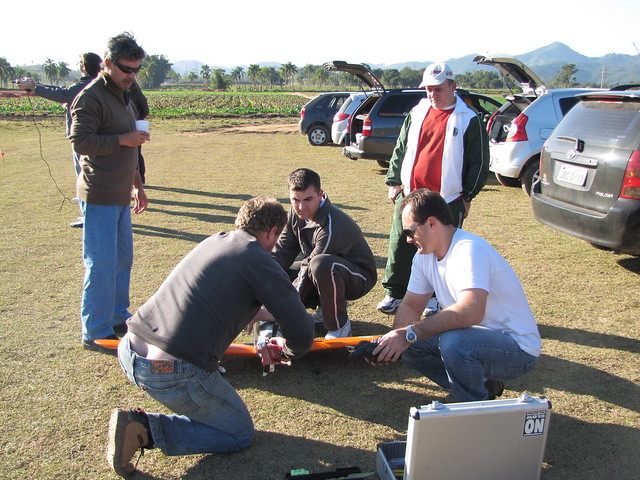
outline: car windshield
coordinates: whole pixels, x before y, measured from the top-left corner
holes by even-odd
[[[564,121],[559,124],[554,133],[555,137],[566,137],[579,139],[584,138],[589,138],[590,143],[598,146],[616,148],[635,149],[637,144],[640,130],[640,102],[600,101],[583,101],[576,105],[567,115]]]

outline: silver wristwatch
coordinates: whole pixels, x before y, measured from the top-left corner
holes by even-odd
[[[410,343],[415,343],[418,339],[417,335],[413,329],[411,325],[410,325],[406,327],[406,340]]]

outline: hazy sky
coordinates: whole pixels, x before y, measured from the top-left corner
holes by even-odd
[[[230,67],[262,62],[291,62],[300,67],[336,59],[355,63],[388,64],[416,61],[438,61],[470,54],[503,53],[520,55],[557,41],[564,43],[577,52],[590,57],[613,53],[637,55],[640,48],[640,31],[636,25],[640,16],[640,0],[610,0],[604,4],[594,0],[538,0],[528,3],[501,2],[404,0],[352,2],[348,0],[325,0],[317,3],[295,0],[235,0],[169,2],[141,0],[95,3],[77,0],[58,2],[36,0],[28,7],[15,8],[10,18],[2,22],[0,53],[11,65],[41,64],[48,58],[66,62],[75,70],[80,53],[92,51],[102,56],[107,39],[124,31],[132,32],[148,54],[165,55],[170,61],[197,60],[212,66]]]

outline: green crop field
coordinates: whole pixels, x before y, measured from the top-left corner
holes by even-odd
[[[244,115],[261,116],[298,116],[302,106],[307,102],[308,98],[298,95],[287,93],[244,93],[222,92],[160,92],[150,91],[145,93],[149,101],[151,115],[166,118],[178,118],[240,116]],[[58,103],[38,97],[22,97],[20,98],[0,98],[0,116],[32,115],[41,116],[63,114],[63,107]]]

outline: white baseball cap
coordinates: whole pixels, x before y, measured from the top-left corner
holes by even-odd
[[[422,81],[419,87],[434,86],[440,85],[448,79],[453,81],[454,76],[451,68],[444,62],[430,64],[424,71]]]

